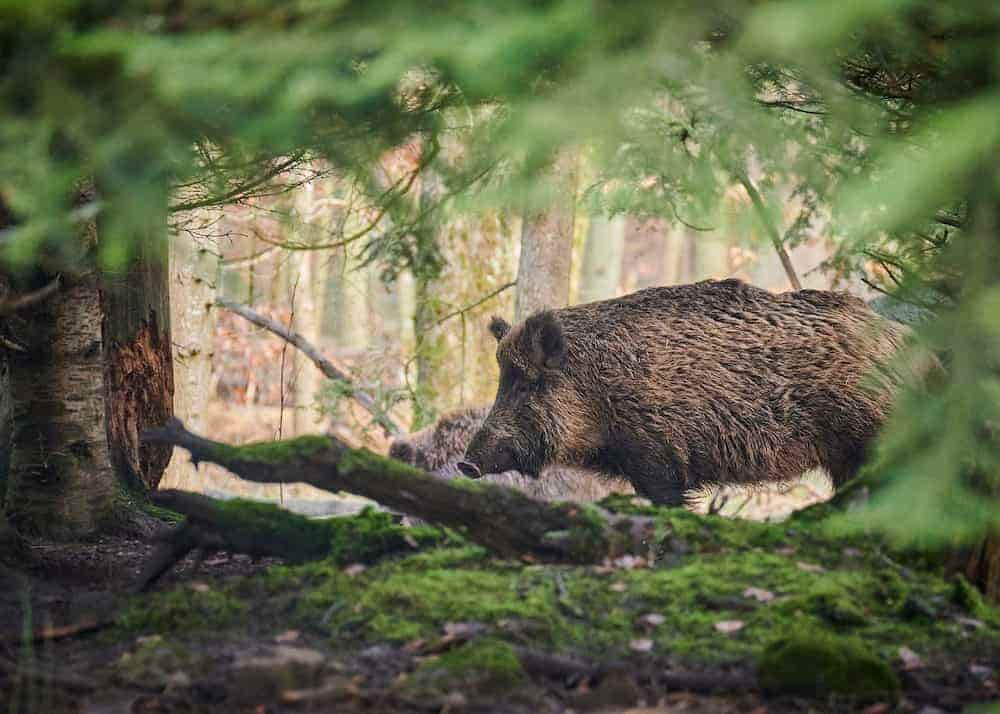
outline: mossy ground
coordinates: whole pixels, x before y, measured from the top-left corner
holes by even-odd
[[[386,517],[369,514],[340,522],[334,558],[297,565],[275,565],[256,575],[201,588],[183,587],[133,600],[104,641],[131,642],[153,634],[180,643],[268,640],[292,629],[334,657],[381,647],[417,652],[427,643],[445,642],[435,657],[410,661],[388,687],[411,696],[471,689],[483,694],[532,688],[509,648],[514,646],[608,663],[660,657],[684,668],[761,667],[760,682],[800,694],[809,687],[785,676],[789,659],[804,672],[809,659],[830,685],[811,693],[824,696],[845,683],[870,682],[864,698],[888,700],[896,696],[892,668],[899,668],[900,648],[909,648],[927,663],[976,661],[994,667],[1000,656],[1000,611],[984,602],[962,581],[887,549],[877,538],[865,535],[831,535],[820,518],[765,524],[699,515],[677,509],[657,509],[617,497],[605,506],[655,516],[660,547],[652,564],[639,561],[587,566],[540,566],[493,559],[483,548],[462,542],[457,536],[412,542],[401,552],[385,539],[402,537]],[[450,644],[447,631],[458,623],[475,623],[479,638]],[[344,567],[350,563],[375,561],[367,567]],[[375,556],[384,550],[394,554],[376,561]]]

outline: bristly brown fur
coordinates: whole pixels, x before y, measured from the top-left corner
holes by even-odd
[[[408,435],[397,437],[390,446],[389,456],[407,462],[446,478],[463,478],[457,468],[457,462],[461,460],[472,437],[480,429],[491,405],[460,409],[442,415],[434,424]],[[632,487],[625,480],[609,478],[578,468],[554,466],[544,472],[539,479],[513,471],[486,475],[485,480],[518,489],[533,497],[545,500],[597,501],[613,493],[634,493]]]
[[[502,375],[496,401],[465,457],[486,472],[515,468],[537,475],[545,465],[559,463],[619,474],[631,481],[639,493],[660,503],[681,503],[688,490],[716,483],[748,484],[792,480],[813,467],[826,468],[837,486],[851,477],[864,460],[866,449],[884,421],[901,378],[884,367],[904,344],[907,328],[879,317],[859,299],[842,293],[808,290],[775,295],[733,279],[643,290],[625,297],[541,313],[503,332],[497,351]]]

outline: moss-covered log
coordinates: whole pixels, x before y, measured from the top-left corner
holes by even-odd
[[[354,517],[323,520],[315,520],[291,513],[271,504],[241,500],[221,501],[198,494],[175,490],[166,490],[152,495],[156,504],[182,514],[186,517],[183,524],[165,537],[163,543],[147,564],[135,585],[135,590],[144,590],[193,549],[223,550],[248,554],[257,557],[279,557],[291,562],[327,559],[336,564],[372,563],[384,556],[446,542],[449,536],[440,529],[427,527],[407,528],[394,522],[390,514],[369,509]]]
[[[145,432],[145,441],[177,445],[189,451],[193,461],[211,461],[248,480],[265,483],[304,482],[328,491],[345,491],[370,498],[389,507],[433,523],[451,527],[497,554],[520,559],[553,562],[595,562],[625,554],[648,554],[653,544],[653,521],[647,518],[614,516],[592,506],[573,503],[542,504],[519,492],[493,484],[463,480],[446,481],[410,466],[361,449],[348,448],[331,438],[316,436],[236,447],[208,440],[188,432],[178,420],[172,420],[166,427]]]

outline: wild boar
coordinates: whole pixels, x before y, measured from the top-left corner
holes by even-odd
[[[479,430],[490,409],[490,405],[457,410],[442,416],[432,425],[414,433],[396,438],[390,446],[389,456],[448,479],[461,476],[457,466],[474,434]],[[553,466],[543,470],[541,477],[528,476],[512,470],[486,475],[485,479],[498,484],[515,488],[533,497],[544,500],[596,501],[614,493],[635,493],[628,482],[618,478],[604,478],[599,475],[579,468]]]
[[[774,295],[735,279],[646,289],[624,297],[538,313],[515,327],[494,316],[489,328],[496,340],[500,377],[496,400],[458,467],[469,477],[512,470],[533,476],[552,464],[571,465],[628,479],[639,494],[661,504],[681,505],[690,491],[717,484],[753,484],[790,480],[815,467],[825,468],[836,487],[851,478],[865,459],[866,450],[886,417],[902,377],[885,366],[905,343],[907,327],[880,318],[859,299],[843,293],[809,290]]]

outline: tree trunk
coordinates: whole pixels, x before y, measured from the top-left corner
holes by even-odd
[[[213,305],[216,297],[219,263],[215,254],[200,247],[190,234],[175,234],[170,237],[170,319],[173,345],[174,383],[173,411],[176,415],[194,428],[203,431],[211,381],[212,343],[216,315]],[[161,482],[160,487],[200,490],[202,484],[197,469],[183,453],[177,453],[172,457]]]
[[[625,242],[626,217],[620,215],[609,218],[602,215],[595,215],[591,217],[585,246],[578,293],[579,302],[584,303],[611,298],[616,296],[620,281]]]
[[[101,284],[103,317],[102,328],[106,402],[107,437],[112,463],[120,477],[139,490],[156,488],[170,460],[171,450],[158,445],[140,444],[139,435],[144,429],[164,424],[173,414],[173,370],[169,294],[168,246],[165,237],[151,235],[136,243],[136,254],[122,270],[102,274]]]
[[[11,402],[13,419],[6,511],[12,523],[22,532],[68,539],[96,532],[112,513],[117,492],[116,476],[109,457],[105,415],[105,373],[102,355],[101,310],[97,273],[77,276],[55,295],[23,312],[25,352],[12,353],[10,361]]]
[[[576,153],[567,149],[557,160],[551,171],[553,202],[545,211],[527,211],[523,219],[516,296],[515,320],[520,321],[541,310],[567,306],[569,299],[573,233],[578,166]]]

